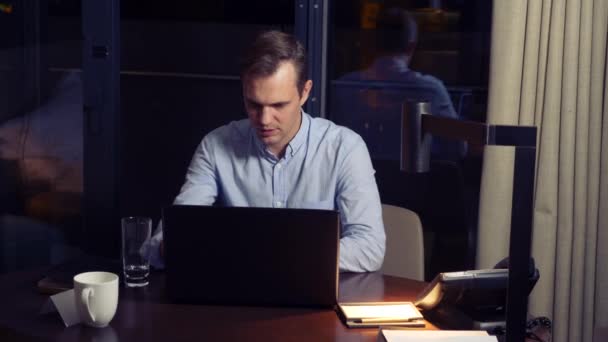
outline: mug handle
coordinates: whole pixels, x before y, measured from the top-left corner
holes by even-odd
[[[95,323],[95,317],[90,307],[90,297],[94,295],[94,291],[93,288],[87,287],[85,288],[84,288],[81,294],[81,299],[84,304],[85,304],[89,317],[93,323],[94,321]]]

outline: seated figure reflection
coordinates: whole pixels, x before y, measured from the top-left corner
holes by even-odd
[[[82,220],[80,205],[83,191],[82,81],[79,73],[71,72],[49,75],[49,95],[39,107],[0,123],[0,273],[29,268],[58,264],[78,252],[77,248]]]
[[[346,74],[333,83],[335,96],[332,100],[332,115],[337,123],[350,127],[362,136],[368,145],[372,159],[399,160],[400,154],[400,130],[402,105],[407,100],[431,102],[431,114],[451,118],[459,118],[453,106],[449,94],[442,81],[433,76],[411,70],[409,66],[417,43],[418,33],[417,25],[413,17],[403,9],[392,7],[380,12],[377,19],[374,41],[376,48],[376,57],[367,69]],[[432,149],[433,157],[446,160],[457,160],[462,158],[466,151],[464,143],[437,138],[435,138]]]

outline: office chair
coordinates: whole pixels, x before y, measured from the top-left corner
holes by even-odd
[[[423,281],[424,279],[424,256],[423,233],[421,221],[416,213],[408,209],[386,204],[382,204],[383,219],[386,235],[386,249],[383,266],[381,270],[384,274]]]

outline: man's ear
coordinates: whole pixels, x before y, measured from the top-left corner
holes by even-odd
[[[300,102],[300,106],[301,106],[305,103],[309,96],[312,88],[313,84],[312,80],[307,80],[304,85],[301,94]]]

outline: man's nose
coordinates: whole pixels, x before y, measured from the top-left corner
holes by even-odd
[[[272,121],[272,117],[271,108],[267,107],[263,107],[260,109],[259,116],[259,122],[260,124],[265,126],[270,124]]]

